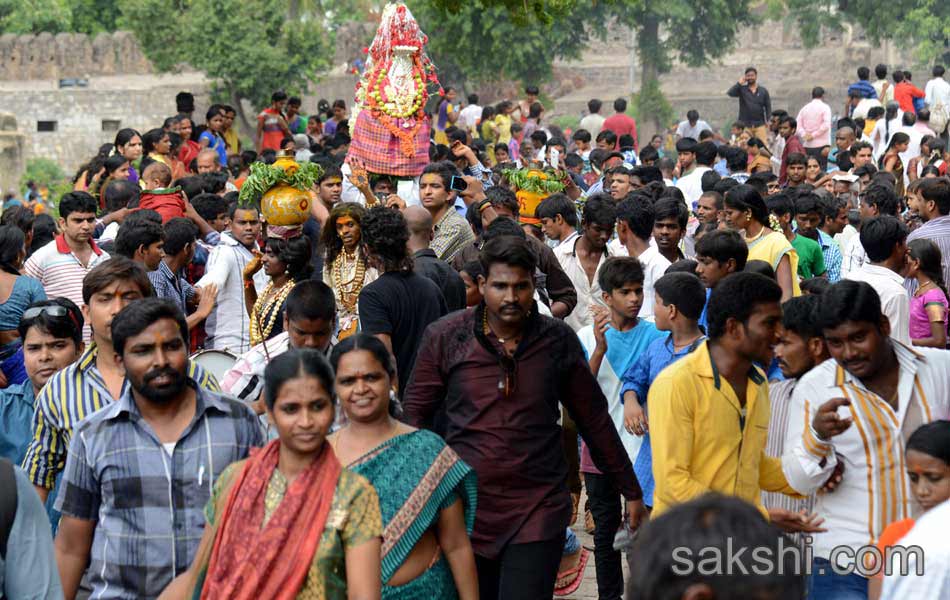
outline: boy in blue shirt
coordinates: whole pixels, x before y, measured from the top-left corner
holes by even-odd
[[[624,415],[624,426],[627,431],[644,438],[634,462],[634,469],[643,490],[645,506],[652,507],[654,483],[652,468],[652,455],[648,431],[648,423],[645,407],[649,386],[664,368],[690,353],[705,340],[705,334],[698,324],[698,319],[704,308],[706,300],[702,284],[697,277],[688,273],[674,272],[665,275],[655,283],[655,321],[657,330],[670,332],[667,336],[655,340],[623,374],[621,392]]]
[[[581,328],[577,334],[589,360],[590,367],[607,399],[609,412],[632,463],[643,441],[623,428],[623,408],[620,402],[620,377],[654,340],[662,339],[662,335],[653,323],[637,318],[643,303],[644,271],[639,261],[632,257],[610,257],[602,264],[597,274],[603,300],[608,308],[596,305],[592,306],[594,324]],[[584,474],[589,506],[595,525],[594,537],[596,574],[600,598],[620,599],[623,594],[623,578],[620,552],[613,549],[614,537],[622,522],[620,494],[609,478],[597,469],[585,444],[581,456],[581,470]]]
[[[700,238],[696,243],[695,250],[697,264],[696,273],[706,290],[706,305],[713,288],[725,277],[731,273],[743,271],[747,262],[748,252],[748,246],[739,233],[732,230],[717,230],[708,233]],[[706,325],[706,309],[704,305],[697,323],[705,329]]]

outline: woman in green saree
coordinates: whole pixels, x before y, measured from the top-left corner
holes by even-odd
[[[396,420],[390,414],[395,400],[396,372],[393,358],[381,341],[371,335],[357,334],[345,340],[334,348],[331,359],[336,375],[336,390],[348,424],[328,438],[342,465],[368,479],[378,491],[384,528],[381,554],[382,596],[384,600],[421,599],[478,600],[478,587],[474,556],[469,537],[474,522],[476,493],[475,473],[434,433],[415,429]]]
[[[206,510],[207,524],[193,564],[162,593],[161,600],[200,598],[307,600],[376,600],[380,598],[380,536],[382,526],[376,492],[366,479],[343,468],[325,439],[334,419],[333,373],[324,355],[314,350],[292,350],[272,360],[265,369],[264,397],[269,417],[280,437],[253,453],[249,459],[230,465],[218,478]]]

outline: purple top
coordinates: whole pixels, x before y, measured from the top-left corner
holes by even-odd
[[[939,305],[943,307],[945,316],[944,325],[945,330],[947,326],[946,318],[948,305],[947,297],[941,289],[937,288],[928,291],[923,294],[912,296],[910,304],[910,335],[911,339],[931,338],[930,320],[927,313],[927,306],[932,305]]]

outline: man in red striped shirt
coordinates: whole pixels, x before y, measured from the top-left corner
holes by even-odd
[[[58,223],[63,232],[50,242],[35,252],[24,264],[24,274],[39,280],[49,298],[64,297],[81,306],[83,302],[82,283],[85,276],[92,268],[109,258],[108,254],[100,249],[92,239],[96,220],[97,203],[94,197],[86,192],[75,191],[64,194],[59,205],[60,218]],[[83,329],[83,338],[87,343],[91,338],[91,331],[88,324]]]

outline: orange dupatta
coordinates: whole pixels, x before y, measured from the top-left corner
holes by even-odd
[[[263,527],[265,494],[279,456],[279,440],[274,440],[251,456],[234,482],[224,509],[218,518],[219,525],[216,534],[201,597],[252,600],[260,598],[291,600],[296,597],[304,583],[324,529],[342,467],[328,444],[312,464],[289,484],[284,498]]]

